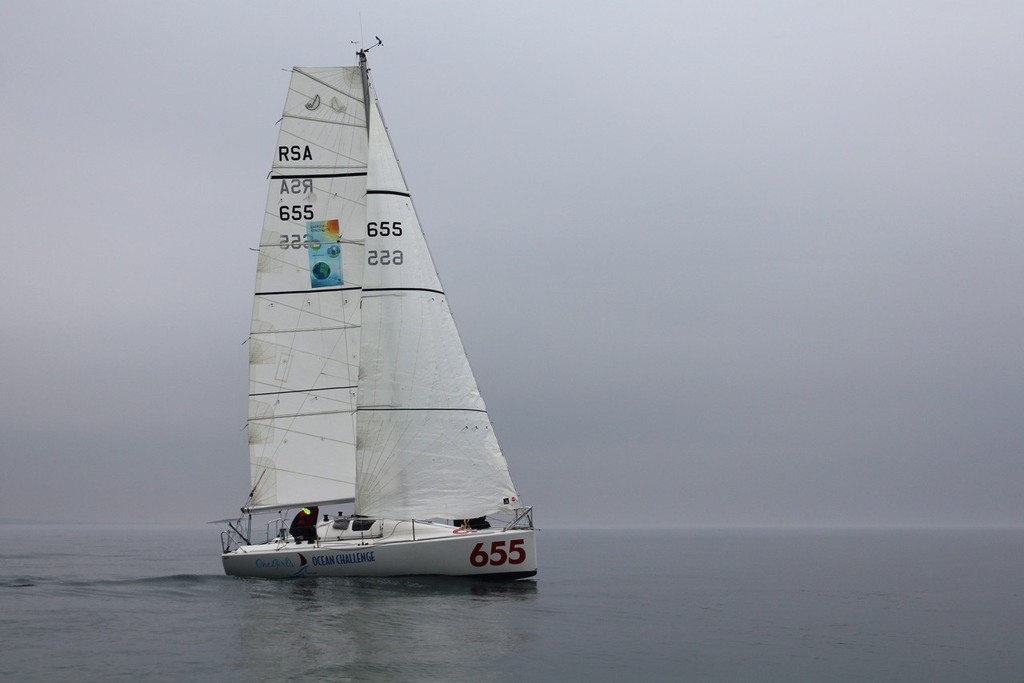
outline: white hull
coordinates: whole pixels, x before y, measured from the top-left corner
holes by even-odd
[[[377,520],[368,532],[338,532],[323,524],[318,531],[320,539],[314,543],[296,543],[292,539],[272,541],[264,544],[244,545],[221,555],[227,575],[269,578],[332,577],[386,577],[422,575],[475,577],[493,579],[516,579],[533,577],[538,572],[534,529],[467,529],[423,522],[401,522]]]

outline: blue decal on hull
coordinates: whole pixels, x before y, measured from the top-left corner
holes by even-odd
[[[257,558],[255,561],[256,568],[271,568],[276,569],[291,568],[295,566],[293,562],[290,558],[267,560]]]

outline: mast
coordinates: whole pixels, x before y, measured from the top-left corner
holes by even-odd
[[[359,66],[361,74],[363,90],[364,103],[367,126],[367,130],[369,130],[370,110],[369,85],[366,55],[366,50],[359,50],[357,54],[359,58]]]
[[[367,129],[369,132],[370,110],[371,105],[369,94],[369,84],[366,54],[369,50],[375,47],[383,45],[382,41],[379,36],[375,36],[377,42],[373,45],[365,49],[360,49],[357,53],[359,60],[359,66],[362,80]]]

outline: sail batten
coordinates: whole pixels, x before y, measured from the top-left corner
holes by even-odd
[[[313,389],[308,389],[268,392],[248,394],[250,397],[261,396],[280,395],[294,393],[302,393],[321,394],[325,392],[349,390],[355,389],[356,385],[347,385],[349,386],[320,387]]]

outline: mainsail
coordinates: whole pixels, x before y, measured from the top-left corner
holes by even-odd
[[[253,493],[250,509],[290,507],[310,503],[355,499],[357,514],[395,519],[470,518],[521,507],[438,278],[364,66],[347,68],[294,68],[281,127],[261,241],[251,333],[249,435]]]
[[[355,402],[358,368],[360,298],[364,251],[367,130],[362,73],[358,67],[341,68],[297,68],[293,70],[274,157],[258,261],[250,344],[249,441],[253,508],[283,507],[354,498]]]

